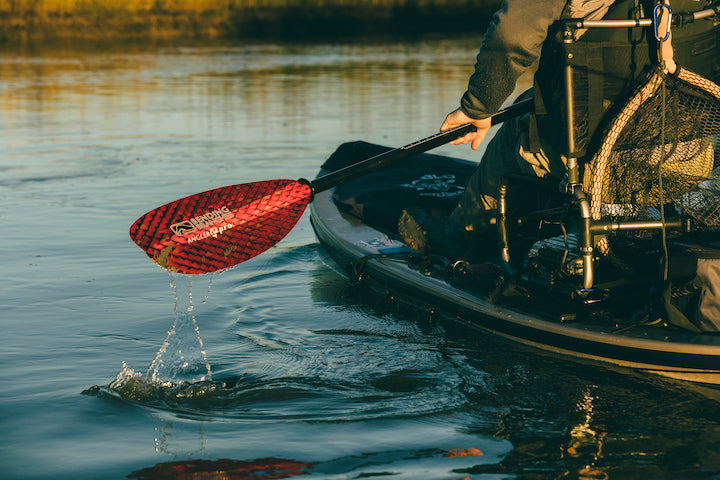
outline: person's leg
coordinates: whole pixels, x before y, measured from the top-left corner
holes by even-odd
[[[493,236],[495,232],[494,219],[496,214],[498,190],[502,177],[508,174],[516,174],[534,177],[555,179],[559,182],[565,174],[565,166],[560,155],[543,142],[541,152],[531,154],[529,146],[529,123],[532,118],[528,115],[524,115],[505,122],[489,143],[478,167],[466,184],[466,189],[456,207],[450,216],[451,222],[460,229],[482,235],[490,229]],[[515,193],[509,200],[509,210],[516,212],[532,209],[534,193],[527,189]]]

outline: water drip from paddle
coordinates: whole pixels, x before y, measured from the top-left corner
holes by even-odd
[[[212,380],[211,366],[208,362],[199,330],[193,311],[192,286],[192,275],[171,274],[171,283],[175,291],[175,320],[163,344],[150,365],[146,374],[146,380],[170,386],[182,383],[192,383]]]
[[[117,396],[141,403],[161,406],[182,400],[187,401],[202,397],[218,388],[212,381],[212,374],[194,313],[192,291],[192,276],[171,273],[171,284],[175,292],[175,315],[174,322],[163,343],[147,370],[145,375],[133,369],[123,362],[123,368],[108,386],[94,386],[84,392],[85,394]]]

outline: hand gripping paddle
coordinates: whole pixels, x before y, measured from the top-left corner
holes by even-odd
[[[185,274],[203,274],[228,268],[243,262],[274,246],[288,234],[299,220],[314,195],[370,172],[449,142],[474,130],[474,125],[466,124],[405,146],[391,150],[349,166],[312,181],[280,179],[227,186],[198,193],[166,204],[147,213],[134,222],[130,229],[130,237],[157,264],[168,270]],[[532,99],[512,105],[492,116],[492,125],[531,110]]]

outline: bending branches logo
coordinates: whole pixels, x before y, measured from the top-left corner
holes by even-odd
[[[233,223],[227,223],[217,226],[212,226],[219,221],[226,221],[233,217],[232,213],[226,206],[220,208],[196,217],[173,224],[169,227],[177,236],[188,236],[188,243],[190,243],[210,237],[217,237],[217,235],[233,227]],[[213,227],[196,235],[190,235],[208,228]]]

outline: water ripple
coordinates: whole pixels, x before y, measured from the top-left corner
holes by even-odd
[[[444,361],[436,352],[422,344],[388,351],[373,345],[366,336],[365,341],[340,344],[328,338],[322,340],[323,347],[306,349],[291,345],[256,343],[259,348],[273,352],[260,354],[257,362],[249,361],[242,366],[242,372],[237,372],[237,365],[224,370],[214,367],[216,380],[188,383],[154,382],[126,366],[109,385],[92,387],[84,393],[119,399],[153,408],[186,414],[227,419],[260,420],[351,421],[414,417],[454,411],[466,405],[476,383],[472,378],[481,372],[469,372],[467,378],[456,374],[453,369],[441,365]]]

